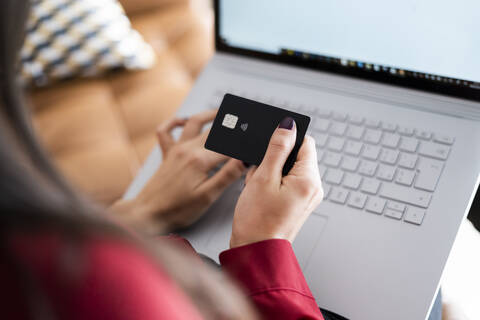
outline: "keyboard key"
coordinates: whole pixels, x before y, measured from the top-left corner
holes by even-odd
[[[342,136],[345,134],[347,127],[346,123],[334,122],[330,128],[330,133],[337,136]]]
[[[426,158],[422,158],[417,169],[418,170],[418,174],[417,178],[415,182],[415,188],[433,192],[436,187],[444,166],[443,162]]]
[[[277,102],[274,97],[269,97],[268,99],[268,103],[266,104],[275,105],[277,104]],[[312,111],[308,111],[306,112],[310,115],[314,112]]]
[[[256,101],[260,101],[262,100],[262,96],[258,94],[251,94],[247,97],[249,98]]]
[[[413,169],[417,166],[416,165],[418,159],[418,156],[414,154],[402,153],[401,152],[398,165],[401,167],[409,169]]]
[[[378,180],[373,179],[369,178],[365,178],[363,181],[361,189],[361,191],[374,195],[377,194],[381,184]]]
[[[364,119],[363,117],[356,115],[352,115],[348,117],[348,122],[354,124],[361,125],[363,123]]]
[[[301,112],[312,114],[316,113],[319,109],[318,110],[315,106],[309,105],[303,105],[299,108]],[[273,98],[270,98],[270,100],[273,100]]]
[[[388,201],[387,204],[387,208],[388,208],[395,211],[401,212],[403,213],[405,211],[406,207],[404,204],[398,202],[392,201]]]
[[[327,119],[331,117],[332,112],[330,110],[322,109],[315,109],[315,111],[316,115],[322,118],[326,118]]]
[[[361,183],[362,179],[362,177],[356,174],[347,173],[344,178],[343,183],[343,185],[347,188],[351,189],[356,190],[358,189]]]
[[[391,148],[397,148],[398,145],[400,140],[400,136],[396,134],[389,133],[385,133],[383,136],[382,143],[383,146]]]
[[[382,214],[386,204],[386,201],[383,199],[375,197],[370,197],[367,203],[366,208],[367,211],[370,212],[378,214]]]
[[[363,209],[367,200],[367,196],[358,192],[355,192],[350,195],[348,203],[349,206],[352,207],[360,209]]]
[[[377,174],[377,178],[386,181],[392,181],[394,177],[396,169],[395,167],[386,165],[380,165]]]
[[[327,152],[324,157],[323,162],[325,165],[333,167],[338,167],[342,158],[342,157],[340,154],[331,152]]]
[[[364,133],[365,129],[362,127],[354,125],[350,125],[348,128],[347,133],[347,137],[352,139],[359,140],[361,139]]]
[[[328,139],[328,135],[324,134],[317,134],[319,135],[315,135],[315,140],[317,148],[321,148],[325,147],[326,143]]]
[[[405,215],[404,221],[407,222],[418,225],[422,225],[421,224],[423,221],[425,214],[425,210],[417,209],[419,208],[409,207]]]
[[[385,208],[385,216],[391,218],[398,220],[402,220],[401,219],[403,215],[403,212],[401,212],[389,209],[388,207],[386,210]]]
[[[344,157],[343,158],[342,164],[341,166],[343,170],[354,172],[356,171],[359,165],[360,161],[358,158],[355,158],[346,156]]]
[[[333,112],[333,116],[332,116],[335,121],[338,121],[342,122],[346,121],[347,117],[348,116],[344,113],[338,112]]]
[[[384,163],[394,165],[397,161],[399,155],[399,151],[395,150],[387,149],[382,149],[382,151],[380,157],[380,161]]]
[[[323,132],[327,132],[330,126],[330,121],[323,119],[315,119],[315,120],[313,123],[313,129],[317,131]]]
[[[359,173],[364,175],[373,177],[375,175],[378,165],[377,163],[365,160],[362,160],[359,169]]]
[[[214,95],[222,98],[222,100],[225,94],[225,90],[221,89],[217,89],[217,91],[216,89]]]
[[[446,160],[448,156],[450,151],[450,147],[436,143],[428,142],[422,142],[419,149],[419,154],[441,160]]]
[[[349,191],[337,187],[333,187],[330,192],[329,199],[333,202],[341,204],[345,204],[347,198],[349,193]]]
[[[363,145],[361,142],[354,141],[348,140],[345,147],[345,153],[350,154],[348,155],[358,156],[360,153],[362,149]]]
[[[324,191],[323,199],[327,199],[330,193],[331,189],[332,188],[328,185],[325,184],[321,187],[323,187],[323,193]]]
[[[334,137],[330,137],[328,141],[328,149],[334,151],[340,152],[343,148],[345,144],[345,140],[344,138]]]
[[[327,168],[325,166],[321,165],[319,165],[319,171],[320,175],[322,178],[322,180],[325,175],[327,170]]]
[[[449,136],[441,135],[434,135],[434,139],[432,139],[436,142],[448,145],[452,145],[454,143],[455,139],[455,138]]]
[[[217,96],[215,97],[213,97],[209,104],[209,108],[218,108],[220,105],[223,99],[223,97]]]
[[[320,164],[324,156],[325,152],[323,149],[321,149],[317,151],[317,162]]]
[[[378,130],[368,129],[367,129],[363,140],[368,143],[373,144],[377,144],[380,142],[382,134],[382,132]]]
[[[412,136],[414,133],[414,129],[410,127],[399,127],[398,129],[398,133],[404,136]]]
[[[413,153],[414,152],[416,152],[419,142],[416,138],[407,137],[403,137],[401,140],[400,147],[399,145],[400,150]]]
[[[416,132],[416,137],[423,140],[430,140],[432,136],[432,133],[424,130],[421,130]]]
[[[384,184],[380,191],[380,196],[384,198],[401,202],[417,206],[423,208],[428,208],[432,197],[429,193],[407,187],[397,185],[393,184]]]
[[[396,182],[396,183],[407,186],[411,186],[415,177],[415,171],[407,170],[403,169],[399,169],[397,173]]]
[[[365,122],[365,125],[370,128],[378,128],[380,125],[380,121],[371,119],[367,119]]]
[[[363,154],[362,154],[364,158],[372,160],[377,160],[379,156],[381,149],[379,146],[370,145],[366,144],[363,150]]]
[[[397,128],[397,125],[392,123],[387,123],[383,122],[381,126],[382,129],[389,132],[395,132]]]
[[[328,183],[337,185],[341,184],[342,179],[344,174],[343,171],[335,169],[329,169],[325,177],[325,181]]]

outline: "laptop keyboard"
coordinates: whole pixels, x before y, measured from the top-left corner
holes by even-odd
[[[356,115],[343,113],[316,107],[296,106],[286,102],[275,102],[273,98],[250,95],[228,91],[238,95],[266,103],[294,110],[309,115],[312,119],[308,133],[315,138],[318,155],[318,162],[324,190],[324,199],[339,205],[346,206],[356,210],[421,226],[455,139],[454,137],[431,132],[418,128],[402,126],[392,122],[385,122]],[[217,91],[210,107],[219,106],[225,91]]]

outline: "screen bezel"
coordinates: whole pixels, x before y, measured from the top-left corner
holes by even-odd
[[[446,83],[410,77],[398,77],[391,74],[346,67],[340,65],[317,61],[306,60],[293,56],[286,56],[278,55],[241,48],[229,46],[221,41],[220,32],[220,0],[214,0],[215,22],[215,47],[218,52],[223,52],[266,60],[315,70],[322,71],[358,78],[404,87],[456,97],[474,101],[480,102],[480,90]]]

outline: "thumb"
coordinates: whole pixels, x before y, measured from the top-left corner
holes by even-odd
[[[283,167],[295,144],[297,131],[295,122],[293,118],[287,117],[281,121],[271,138],[265,155],[262,162],[258,168],[259,173],[268,177],[281,179]]]

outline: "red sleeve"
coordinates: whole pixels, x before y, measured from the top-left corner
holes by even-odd
[[[93,239],[78,247],[64,244],[60,237],[42,236],[38,237],[27,237],[15,243],[15,251],[25,265],[32,271],[55,314],[61,319],[86,319],[119,320],[201,319],[201,315],[188,297],[151,258],[133,245],[116,240],[101,238]],[[16,310],[17,315],[22,310]]]
[[[290,242],[276,239],[263,241],[225,251],[220,254],[220,261],[223,268],[242,284],[248,294],[251,298],[264,319],[324,319],[308,286],[292,249]]]

